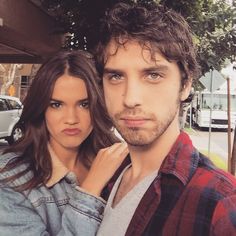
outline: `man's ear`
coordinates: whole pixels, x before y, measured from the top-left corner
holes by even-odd
[[[182,101],[186,100],[190,94],[192,85],[192,80],[187,80],[189,81],[186,81],[182,89],[180,99]]]

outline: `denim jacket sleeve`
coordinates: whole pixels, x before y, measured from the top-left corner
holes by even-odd
[[[57,228],[57,232],[51,230],[49,225],[46,224],[44,219],[36,211],[29,200],[21,193],[15,191],[11,188],[2,187],[0,190],[0,236],[7,236],[17,235],[32,236],[38,235],[43,236],[55,235],[62,236],[78,236],[76,235],[85,236],[91,236],[96,234],[97,229],[100,224],[105,204],[101,199],[90,195],[82,191],[78,188],[76,188],[71,197],[62,214],[61,221],[61,228]],[[47,214],[44,218],[48,218]],[[54,218],[58,217],[56,214]]]

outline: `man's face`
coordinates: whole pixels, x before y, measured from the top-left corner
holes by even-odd
[[[159,139],[165,133],[179,130],[178,123],[178,115],[180,102],[188,97],[190,85],[185,86],[185,88],[181,89],[181,73],[176,63],[167,61],[161,54],[155,53],[155,60],[151,59],[150,51],[142,47],[135,41],[128,41],[125,45],[118,48],[113,40],[107,47],[106,54],[108,57],[104,69],[103,82],[105,99],[107,108],[115,126],[127,143],[136,146],[143,146],[151,144]]]

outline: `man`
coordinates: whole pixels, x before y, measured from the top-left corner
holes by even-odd
[[[173,11],[154,5],[147,8],[137,5],[131,6],[121,2],[109,12],[101,32],[101,38],[96,50],[96,58],[99,71],[102,77],[106,106],[116,128],[129,145],[131,163],[125,167],[115,182],[109,197],[101,226],[98,232],[100,236],[145,235],[174,235],[185,236],[194,235],[198,236],[209,235],[236,235],[236,181],[233,176],[216,168],[211,162],[194,148],[190,139],[186,133],[180,131],[178,118],[180,105],[189,95],[193,79],[197,77],[199,68],[197,62],[191,35],[188,25],[182,17]]]

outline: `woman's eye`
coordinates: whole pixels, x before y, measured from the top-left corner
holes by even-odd
[[[82,108],[88,108],[89,106],[89,102],[87,101],[83,101],[85,102],[81,102],[80,105]]]
[[[62,104],[58,102],[50,102],[50,107],[56,109],[60,108]]]

